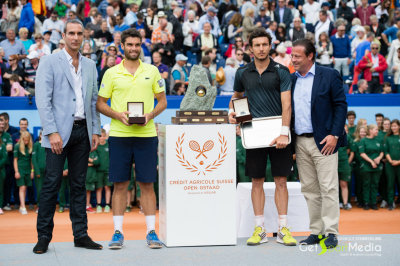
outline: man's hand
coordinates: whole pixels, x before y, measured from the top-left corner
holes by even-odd
[[[376,72],[375,69],[376,68],[372,68],[369,70],[373,73],[374,72]]]
[[[16,179],[20,179],[20,177],[21,177],[19,172],[15,172],[15,177]]]
[[[98,146],[100,141],[99,138],[99,136],[95,134],[93,134],[92,137],[92,145],[91,152],[97,149]]]
[[[30,177],[33,181],[34,178],[34,172],[31,172]]]
[[[350,65],[352,60],[349,58],[348,57],[347,64],[348,65]]]
[[[129,121],[127,116],[130,112],[128,111],[124,111],[126,112],[117,113],[116,117],[114,117],[125,125],[128,126],[130,126],[129,122],[128,124]]]
[[[68,170],[63,170],[63,176],[68,176]]]
[[[229,117],[229,123],[232,124],[237,124],[236,118],[234,117],[236,117],[236,113],[235,112],[231,112],[228,117]]]
[[[140,126],[146,126],[150,120],[154,118],[153,115],[153,113],[148,113],[144,114],[144,116],[146,119],[144,124],[137,124]]]
[[[63,142],[61,137],[58,132],[56,132],[49,135],[49,140],[51,145],[51,149],[53,153],[58,154],[58,155],[62,153],[63,149]]]
[[[270,144],[270,146],[276,145],[276,148],[279,149],[283,149],[287,147],[288,143],[288,136],[282,135],[279,136],[273,140]]]
[[[321,145],[325,143],[325,144],[321,152],[324,155],[329,155],[333,154],[334,151],[337,144],[337,139],[332,135],[327,135],[320,143]]]

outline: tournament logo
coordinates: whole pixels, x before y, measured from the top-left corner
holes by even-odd
[[[178,137],[176,144],[176,156],[180,165],[190,172],[194,173],[198,175],[206,175],[207,172],[212,172],[218,169],[222,164],[225,160],[227,155],[227,139],[222,135],[218,131],[218,142],[219,148],[215,147],[214,141],[208,140],[202,145],[196,140],[185,141],[185,133]],[[218,149],[218,157],[213,160],[209,163],[206,163],[205,160],[209,161],[210,159],[207,153],[214,149]],[[190,161],[185,156],[184,150],[188,150],[195,153],[195,159]]]

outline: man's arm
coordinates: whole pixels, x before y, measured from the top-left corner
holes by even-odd
[[[244,97],[244,92],[239,92],[235,91],[231,98],[231,99],[229,103],[229,123],[233,124],[237,124],[236,117],[235,119],[236,113],[234,111],[233,107],[233,103],[232,101],[236,99],[240,99]]]
[[[128,119],[127,115],[130,113],[128,111],[122,112],[117,112],[111,109],[111,107],[107,105],[108,98],[103,98],[105,97],[98,96],[96,106],[97,111],[106,116],[120,121],[124,124],[128,126],[130,126],[130,124],[128,123]]]
[[[93,75],[92,86],[93,86],[92,91],[91,107],[92,119],[92,133],[97,135],[101,135],[100,120],[100,115],[97,111],[96,106],[98,95],[97,82],[98,76],[95,64],[92,64],[93,71]]]

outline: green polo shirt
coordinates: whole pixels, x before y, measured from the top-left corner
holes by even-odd
[[[384,143],[384,149],[385,155],[388,154],[389,154],[392,160],[400,160],[400,139],[399,135],[392,135],[386,137]]]

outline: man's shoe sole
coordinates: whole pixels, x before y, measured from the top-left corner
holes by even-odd
[[[115,250],[120,249],[122,249],[123,245],[119,246],[109,246],[109,249]]]
[[[162,247],[162,245],[157,245],[153,244],[151,245],[146,245],[151,249],[161,249]]]
[[[293,243],[295,242],[291,243],[284,243],[284,241],[280,239],[277,239],[276,242],[285,246],[296,246],[297,244],[298,243]]]
[[[83,246],[75,244],[74,245],[74,246],[80,248],[84,248],[94,250],[102,250],[103,249],[102,245],[101,247],[91,247]]]
[[[33,251],[33,253],[38,254],[43,254],[47,252],[47,250],[43,251]]]
[[[268,243],[268,239],[264,240],[263,240],[257,243],[249,242],[247,242],[247,245],[252,246],[256,246],[264,243]]]

